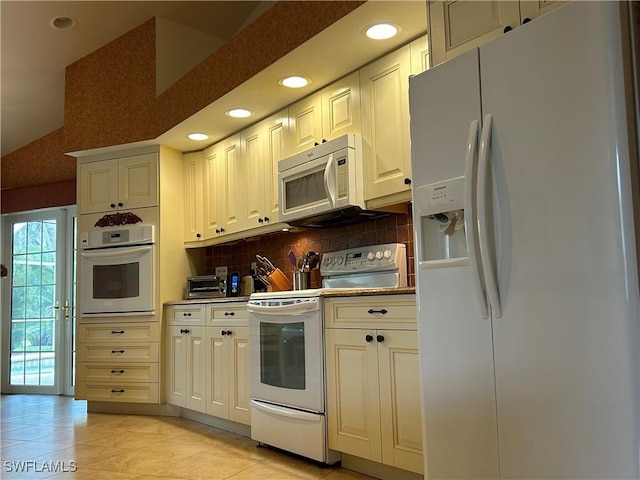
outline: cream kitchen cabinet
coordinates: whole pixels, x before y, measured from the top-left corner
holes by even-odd
[[[158,153],[148,153],[119,158],[79,164],[78,202],[80,214],[117,211],[158,205]]]
[[[204,232],[203,228],[204,218],[204,198],[203,165],[202,152],[192,152],[183,155],[184,167],[184,238],[185,242],[201,242],[204,238]]]
[[[246,166],[245,188],[234,188],[235,197],[244,196],[240,205],[245,205],[246,209],[242,219],[244,230],[265,226],[279,221],[278,180],[277,162],[286,156],[285,136],[288,123],[287,110],[274,115],[240,132],[241,149],[240,154]]]
[[[206,411],[205,403],[206,383],[206,366],[204,314],[204,306],[200,304],[186,306],[173,306],[165,308],[165,316],[168,325],[167,332],[167,401],[172,404],[203,413]]]
[[[429,15],[430,19],[429,32],[431,38],[432,54],[432,64],[437,65],[503,34],[565,3],[561,1],[503,1],[499,0],[485,1],[438,1],[429,1]]]
[[[249,360],[249,337],[246,304],[242,303],[231,303],[209,306],[207,312],[206,354],[207,362],[207,396],[206,413],[246,425],[250,425]]]
[[[329,448],[373,461],[421,474],[423,470],[419,367],[415,299],[411,297],[372,296],[372,297],[327,299],[325,304],[326,326],[326,352]]]
[[[203,171],[204,175],[203,194],[203,223],[204,239],[206,240],[218,237],[225,233],[226,203],[227,178],[226,171],[226,165],[222,158],[221,149],[221,143],[212,146],[203,151]]]
[[[75,398],[82,400],[136,403],[160,403],[159,380],[159,328],[156,322],[119,324],[111,323],[85,323],[76,325],[77,345],[76,351],[77,373]]]
[[[324,141],[335,138],[347,133],[361,133],[361,126],[359,72],[355,71],[317,92],[289,106],[289,112],[288,155],[294,154],[308,149]]]
[[[411,199],[411,170],[408,91],[408,80],[411,73],[411,47],[407,45],[386,56],[363,67],[360,71],[360,81],[362,116],[362,130],[365,171],[365,199],[368,208],[407,201]]]

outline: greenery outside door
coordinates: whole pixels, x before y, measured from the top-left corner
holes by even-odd
[[[69,208],[8,215],[3,220],[3,261],[8,267],[8,277],[3,281],[2,332],[2,393],[24,393],[73,394],[74,365],[75,297],[75,247],[76,225],[75,208]]]

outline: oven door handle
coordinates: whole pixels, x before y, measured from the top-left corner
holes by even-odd
[[[296,314],[300,314],[316,310],[318,310],[318,303],[317,299],[308,299],[303,301],[288,305],[266,306],[258,304],[252,304],[250,300],[247,306],[247,311],[250,313],[257,313],[269,315]]]
[[[100,258],[115,257],[135,255],[150,252],[152,248],[151,244],[148,246],[144,246],[129,248],[109,249],[105,249],[109,251],[97,251],[93,250],[89,251],[82,251],[80,256],[87,258]]]
[[[299,420],[318,422],[322,421],[321,415],[297,410],[281,408],[275,405],[260,402],[252,399],[250,402],[253,407],[264,412]]]

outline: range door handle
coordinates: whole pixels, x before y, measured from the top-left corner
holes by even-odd
[[[322,421],[323,416],[313,413],[285,408],[275,405],[262,402],[252,399],[251,402],[252,407],[270,414],[308,422],[318,423]]]

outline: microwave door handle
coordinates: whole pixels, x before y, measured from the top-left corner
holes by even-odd
[[[331,207],[335,207],[336,201],[335,195],[335,191],[333,191],[332,186],[335,185],[335,166],[334,155],[330,154],[324,172],[324,183],[325,191]]]
[[[152,247],[151,245],[147,246],[143,246],[131,248],[123,249],[106,249],[107,251],[100,250],[82,251],[80,256],[87,258],[100,258],[117,257],[135,255],[151,251]]]

